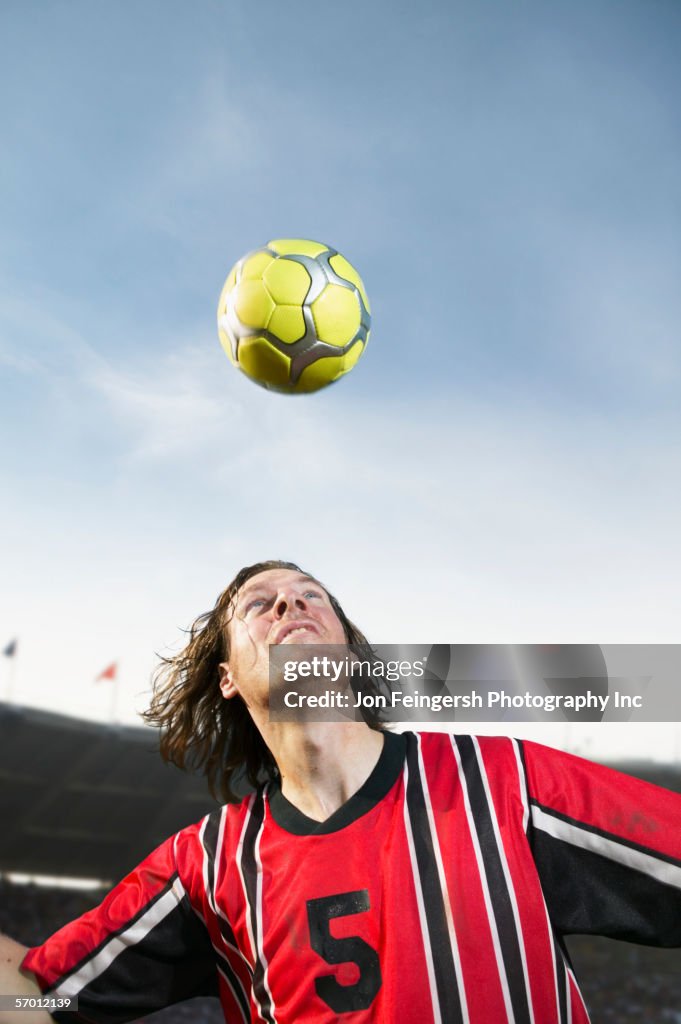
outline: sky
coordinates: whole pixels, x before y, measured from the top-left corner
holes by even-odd
[[[0,92],[3,159],[0,163],[0,354],[3,500],[0,509],[0,644],[18,638],[17,655],[0,665],[5,699],[94,718],[132,722],[145,703],[157,654],[178,649],[185,629],[244,564],[272,557],[294,560],[325,582],[373,641],[381,643],[533,642],[670,643],[679,641],[681,554],[678,521],[681,492],[681,106],[681,8],[675,0],[542,0],[345,4],[155,0],[6,2],[0,12]],[[276,237],[307,237],[331,244],[360,270],[372,304],[372,333],[367,352],[350,376],[315,396],[281,396],[261,390],[231,367],[218,342],[214,315],[222,282],[238,257]],[[620,729],[608,748],[604,731],[559,738],[595,753],[679,751],[678,729]],[[117,690],[94,678],[114,660],[120,666]]]

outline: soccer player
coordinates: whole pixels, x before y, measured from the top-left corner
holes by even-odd
[[[392,734],[372,722],[276,722],[269,719],[269,645],[366,643],[324,586],[289,562],[264,562],[240,571],[210,613],[195,621],[185,650],[164,663],[148,718],[161,726],[163,755],[182,766],[191,758],[203,765],[211,783],[229,797],[241,771],[257,789],[240,802],[231,802],[164,842],[95,908],[28,953],[6,939],[3,990],[79,998],[78,1015],[56,1011],[57,1021],[125,1022],[196,994],[219,994],[226,1021],[404,1024],[569,1024],[589,1021],[562,939],[566,933],[583,932],[660,945],[681,945],[681,797],[592,763],[529,742],[437,734]],[[50,1018],[23,1014],[25,1024]],[[23,958],[22,975],[10,970]]]

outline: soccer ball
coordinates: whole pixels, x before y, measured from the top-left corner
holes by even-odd
[[[232,363],[251,379],[265,388],[285,393],[302,393],[316,391],[338,379],[354,367],[366,346],[370,330],[370,308],[363,284],[355,268],[334,249],[314,241],[298,239],[277,239],[243,257],[230,271],[220,296],[218,308],[218,331],[221,343]]]

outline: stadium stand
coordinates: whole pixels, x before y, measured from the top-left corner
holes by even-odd
[[[0,704],[0,842],[0,871],[97,879],[107,883],[119,879],[167,836],[202,817],[215,806],[203,779],[162,763],[155,732],[145,727],[105,725],[23,707]]]

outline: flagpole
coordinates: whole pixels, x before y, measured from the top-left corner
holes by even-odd
[[[109,708],[109,722],[113,724],[116,720],[116,712],[118,700],[118,662],[113,662],[106,668],[95,678],[95,682],[99,682],[105,680],[110,683],[111,687],[110,703]]]
[[[110,716],[110,722],[115,725],[116,719],[116,711],[118,700],[118,676],[117,671],[112,680],[111,693]]]
[[[14,687],[16,671],[16,658],[15,656],[10,659],[10,667],[8,676],[7,697],[8,703],[13,702],[14,698]]]
[[[6,692],[5,698],[8,704],[12,702],[16,668],[16,658],[18,641],[16,637],[6,645],[2,652],[5,657],[9,660],[10,664],[8,668]]]

